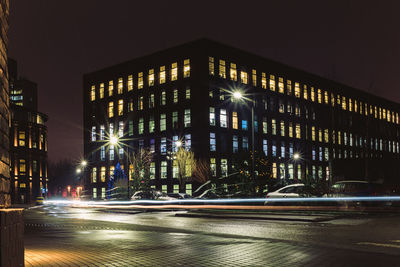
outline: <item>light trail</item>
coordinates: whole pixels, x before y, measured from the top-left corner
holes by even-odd
[[[378,196],[376,197],[327,197],[305,198],[262,198],[240,199],[204,199],[160,200],[142,200],[120,201],[91,201],[69,200],[46,200],[44,204],[62,205],[85,206],[115,206],[138,205],[183,205],[198,204],[200,203],[204,205],[209,204],[237,204],[244,203],[242,204],[251,203],[287,203],[304,202],[302,203],[313,202],[333,203],[342,202],[393,202],[400,201],[400,196]]]

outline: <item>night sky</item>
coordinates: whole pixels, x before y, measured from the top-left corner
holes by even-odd
[[[82,128],[83,120],[82,107],[82,74],[89,72],[198,38],[206,37],[250,51],[260,55],[349,85],[395,101],[400,102],[400,91],[398,87],[400,74],[400,32],[399,1],[353,1],[276,1],[176,1],[92,0],[11,0],[9,40],[9,55],[18,61],[20,75],[38,83],[39,93],[39,110],[49,115],[48,129],[49,133],[49,160],[53,162],[64,158],[79,159],[83,151]]]

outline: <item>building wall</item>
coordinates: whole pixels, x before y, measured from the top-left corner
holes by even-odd
[[[8,29],[9,1],[7,0],[1,0],[0,3],[0,49],[0,207],[8,207],[11,203],[9,192],[10,190],[9,153],[9,94],[8,81],[7,58],[7,48],[8,40],[7,33]]]
[[[86,172],[87,190],[91,193],[95,187],[97,197],[102,197],[101,192],[106,190],[112,167],[119,161],[129,175],[129,163],[125,155],[141,147],[154,147],[154,185],[156,189],[170,192],[178,190],[172,162],[167,159],[166,152],[174,150],[173,145],[177,138],[185,141],[190,133],[191,149],[197,157],[208,161],[214,175],[218,177],[231,173],[231,158],[236,153],[251,148],[251,102],[232,102],[232,91],[240,90],[246,97],[255,100],[255,149],[265,153],[271,165],[273,178],[293,180],[301,179],[308,175],[316,179],[334,179],[352,178],[376,180],[382,177],[372,177],[372,164],[380,159],[399,159],[399,105],[355,89],[260,57],[234,48],[206,40],[200,40],[88,74],[84,78],[84,154],[89,160],[89,166]],[[121,122],[121,143],[125,143],[123,157],[118,159],[118,150],[111,161],[107,135],[110,130],[110,123],[114,124],[114,134],[119,135],[118,127]],[[364,167],[361,172],[349,174],[345,171],[350,167],[342,162],[360,161]],[[173,63],[177,63],[177,80],[171,79]],[[184,118],[187,109],[190,109],[190,125],[185,125]],[[166,129],[160,128],[162,114],[166,115]],[[176,127],[172,123],[174,112],[178,112],[179,118]],[[168,177],[162,178],[162,169],[166,162]],[[185,59],[189,63],[190,75],[185,75]],[[150,118],[154,118],[154,131],[149,130]],[[165,67],[165,82],[161,82],[162,72],[161,67]],[[112,96],[107,91],[111,80],[113,85]],[[101,168],[105,169],[105,180],[101,181]],[[166,96],[166,104],[161,104],[163,91]],[[148,83],[154,72],[154,86]],[[153,94],[155,106],[148,106]],[[300,160],[294,160],[294,153],[300,154]],[[118,109],[120,99],[122,104],[121,114]],[[105,135],[101,134],[100,127],[104,127]],[[122,85],[119,93],[118,86],[120,80]],[[189,88],[190,98],[185,96]],[[110,114],[110,103],[114,103]],[[104,159],[100,156],[104,148]],[[174,102],[177,91],[178,101]],[[143,108],[140,102],[143,97]],[[193,183],[192,190],[197,186]],[[132,77],[132,87],[129,82]]]

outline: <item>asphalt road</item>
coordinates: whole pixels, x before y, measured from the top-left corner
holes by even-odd
[[[25,250],[26,266],[400,266],[400,214],[364,214],[300,213],[296,213],[295,219],[285,220],[294,213],[273,212],[273,220],[211,218],[203,217],[177,217],[176,212],[182,215],[183,211],[175,212],[119,213],[107,211],[51,205],[33,208],[25,211]],[[324,218],[318,222],[302,220],[313,217]]]

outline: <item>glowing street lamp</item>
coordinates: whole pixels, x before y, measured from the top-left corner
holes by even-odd
[[[77,174],[80,174],[81,173],[81,169],[79,168],[77,168],[76,171]]]
[[[175,144],[177,148],[180,148],[182,145],[182,141],[178,140],[178,142],[177,140]]]
[[[295,160],[299,160],[300,158],[300,154],[298,153],[294,153],[293,156],[294,161]]]
[[[246,100],[251,101],[252,105],[251,106],[251,127],[252,147],[252,179],[254,183],[256,181],[255,174],[255,149],[254,145],[255,141],[254,132],[254,115],[255,103],[254,99],[250,99],[246,97],[244,97],[241,91],[237,90],[236,90],[232,92],[232,94],[233,98],[237,101],[244,100],[242,99]]]
[[[110,144],[112,145],[116,145],[118,142],[118,137],[113,135],[111,135],[110,140]]]
[[[81,163],[82,166],[85,167],[87,166],[87,161],[85,160],[84,159]]]

